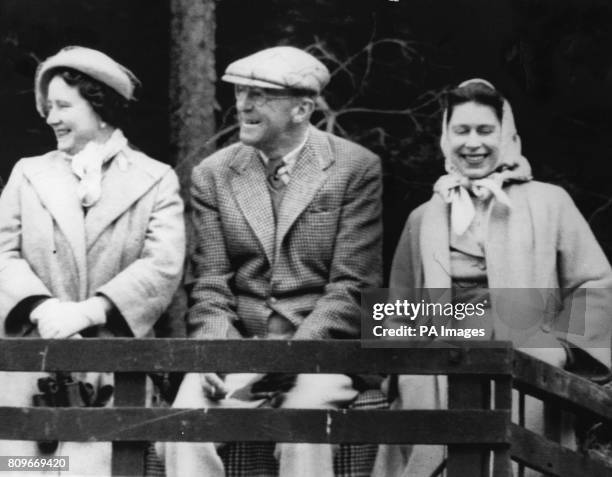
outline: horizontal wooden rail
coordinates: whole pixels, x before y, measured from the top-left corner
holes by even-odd
[[[20,408],[0,407],[0,439],[59,440],[82,441],[210,441],[225,442],[238,441],[344,443],[379,443],[476,444],[490,446],[510,443],[508,428],[510,416],[508,411],[468,410],[423,411],[286,409],[213,409],[127,408]]]
[[[342,373],[459,374],[494,375],[511,374],[513,352],[509,343],[501,343],[494,347],[480,343],[444,348],[421,347],[397,349],[362,348],[360,340],[323,340],[319,341],[277,340],[205,340],[179,339],[142,339],[117,338],[109,339],[53,340],[31,339],[0,339],[0,371],[104,371],[141,372],[161,371],[267,372]]]
[[[587,413],[612,422],[612,393],[582,378],[541,362],[513,349],[509,343],[476,342],[445,347],[420,346],[409,348],[371,348],[356,340],[296,341],[256,340],[124,339],[47,340],[37,339],[0,339],[0,371],[106,371],[115,373],[115,408],[18,408],[0,407],[0,439],[95,441],[113,441],[113,473],[142,474],[143,441],[240,441],[423,444],[449,444],[449,476],[486,476],[489,448],[496,454],[493,464],[495,476],[511,476],[509,457],[541,471],[564,477],[610,476],[609,468],[510,423],[511,386],[575,412]],[[331,373],[365,374],[370,373],[449,375],[449,409],[436,411],[247,409],[190,409],[144,408],[144,373],[161,371]],[[495,380],[495,409],[490,409],[489,379]]]
[[[509,437],[510,409],[506,406],[492,410],[480,399],[472,408],[430,411],[251,409],[148,409],[141,407],[145,390],[143,373],[152,371],[334,373],[365,374],[391,373],[404,374],[435,374],[456,376],[448,387],[466,389],[482,379],[482,387],[492,379],[501,380],[498,394],[506,396],[501,402],[509,403],[513,352],[509,343],[479,343],[448,347],[374,348],[357,340],[309,341],[246,340],[126,339],[45,340],[37,339],[0,339],[0,371],[107,371],[115,373],[115,408],[94,409],[62,408],[0,408],[0,439],[113,441],[113,475],[143,475],[143,441],[236,441],[363,443],[404,443],[449,444],[450,477],[481,476],[474,469],[480,469],[490,450],[494,452],[499,475],[509,476]]]
[[[516,388],[543,400],[550,402],[554,402],[571,411],[590,415],[594,417],[612,422],[612,391],[581,377],[533,358],[519,351],[515,351],[513,372],[514,384]]]
[[[546,439],[530,431],[515,424],[511,424],[512,443],[511,450],[512,458],[521,463],[552,476],[565,477],[610,477],[612,473],[612,468]]]

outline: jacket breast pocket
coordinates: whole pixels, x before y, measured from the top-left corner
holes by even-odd
[[[342,205],[342,195],[337,193],[334,191],[329,191],[324,187],[316,193],[304,211],[307,214],[311,214],[330,213],[338,211]]]
[[[315,205],[309,207],[305,210],[305,214],[311,217],[322,216],[326,214],[332,214],[340,212],[341,207],[337,206]]]

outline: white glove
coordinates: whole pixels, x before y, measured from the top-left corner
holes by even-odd
[[[54,298],[45,301],[33,310],[30,316],[31,321],[37,325],[40,336],[46,339],[58,339],[70,337],[84,329],[96,325],[106,323],[106,303],[110,308],[110,302],[102,297],[94,297],[82,302],[61,302]]]
[[[112,307],[111,301],[101,296],[95,296],[76,304],[76,305],[81,312],[86,315],[90,323],[90,326],[101,325],[106,323],[107,313]]]
[[[60,313],[61,308],[57,309],[62,303],[56,298],[50,298],[45,300],[32,310],[30,316],[30,321],[34,324],[38,324],[39,320],[49,317],[56,316]]]

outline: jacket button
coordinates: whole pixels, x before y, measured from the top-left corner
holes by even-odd
[[[277,302],[277,299],[275,297],[271,297],[266,301],[270,304],[273,304]]]

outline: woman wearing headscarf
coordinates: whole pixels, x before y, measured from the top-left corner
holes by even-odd
[[[399,298],[415,302],[433,300],[427,290],[444,289],[451,304],[481,304],[484,313],[473,318],[447,319],[445,326],[457,328],[479,328],[485,331],[479,339],[511,340],[517,348],[550,364],[599,376],[607,375],[610,364],[610,337],[612,314],[612,270],[588,225],[567,193],[559,187],[532,180],[530,164],[523,156],[510,105],[488,81],[475,79],[463,83],[447,94],[440,143],[445,160],[446,173],[435,183],[433,197],[410,214],[395,253],[390,278],[390,303]],[[373,475],[380,476],[429,476],[443,461],[443,446],[381,446]],[[396,407],[408,409],[440,408],[446,405],[446,380],[429,376],[399,376]],[[527,426],[540,430],[543,423],[541,403],[531,403],[527,410]]]
[[[57,149],[41,156],[25,158],[17,162],[0,198],[0,336],[53,338],[110,337],[114,336],[153,337],[153,326],[168,305],[180,281],[185,250],[183,211],[176,174],[170,167],[131,147],[120,128],[127,106],[133,99],[137,80],[131,72],[100,51],[81,47],[67,47],[47,59],[38,68],[35,79],[36,107],[56,135]],[[46,387],[36,382],[78,383],[80,393],[70,395],[69,405],[102,405],[109,400],[109,387],[100,395],[104,375],[97,373],[74,373],[70,376],[41,373],[0,373],[0,406],[31,406],[34,398],[38,405],[54,405]],[[77,475],[110,475],[110,443],[40,443],[25,441],[0,441],[0,455],[66,455],[70,457],[70,470]]]

